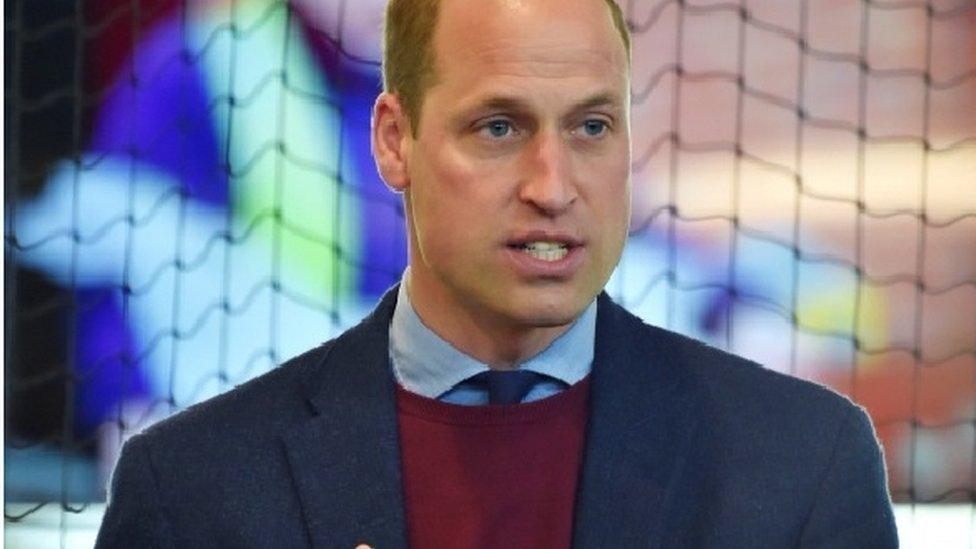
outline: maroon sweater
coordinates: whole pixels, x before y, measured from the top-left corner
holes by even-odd
[[[568,548],[571,544],[575,495],[581,465],[588,411],[589,377],[562,392],[535,402],[512,405],[465,406],[446,403],[420,396],[398,387],[397,397],[406,517],[410,546],[416,549],[439,548]]]

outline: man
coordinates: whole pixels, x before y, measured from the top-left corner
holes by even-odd
[[[403,194],[410,239],[410,265],[401,285],[389,292],[369,318],[338,338],[223,396],[182,413],[130,440],[119,463],[98,546],[372,547],[821,547],[894,547],[897,543],[883,465],[870,422],[861,409],[826,389],[774,373],[688,339],[643,324],[600,292],[620,255],[629,221],[629,45],[619,10],[608,0],[393,0],[388,9],[384,88],[374,110],[373,147],[379,170],[387,184]]]

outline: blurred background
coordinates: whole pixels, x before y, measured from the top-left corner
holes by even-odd
[[[334,336],[363,317],[405,268],[406,248],[401,201],[378,180],[368,147],[369,112],[380,85],[378,61],[383,0],[11,0],[4,3],[5,539],[9,546],[91,546],[104,506],[106,482],[122,442],[151,423],[234,386]],[[643,319],[759,361],[768,367],[828,385],[868,408],[883,445],[903,543],[907,547],[975,547],[976,536],[976,0],[621,0],[633,36],[633,220],[628,247],[606,290]]]

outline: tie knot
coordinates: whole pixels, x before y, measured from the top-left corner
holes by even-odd
[[[535,384],[542,380],[543,375],[529,370],[512,370],[508,371],[491,370],[474,375],[471,379],[487,387],[490,404],[512,404],[521,402]]]

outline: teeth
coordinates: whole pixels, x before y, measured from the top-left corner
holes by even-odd
[[[532,250],[548,251],[551,250],[565,249],[565,245],[557,242],[539,241],[527,243],[522,247]]]
[[[537,241],[525,244],[522,248],[528,254],[538,259],[545,261],[558,261],[567,255],[568,251],[566,245],[556,242]]]

